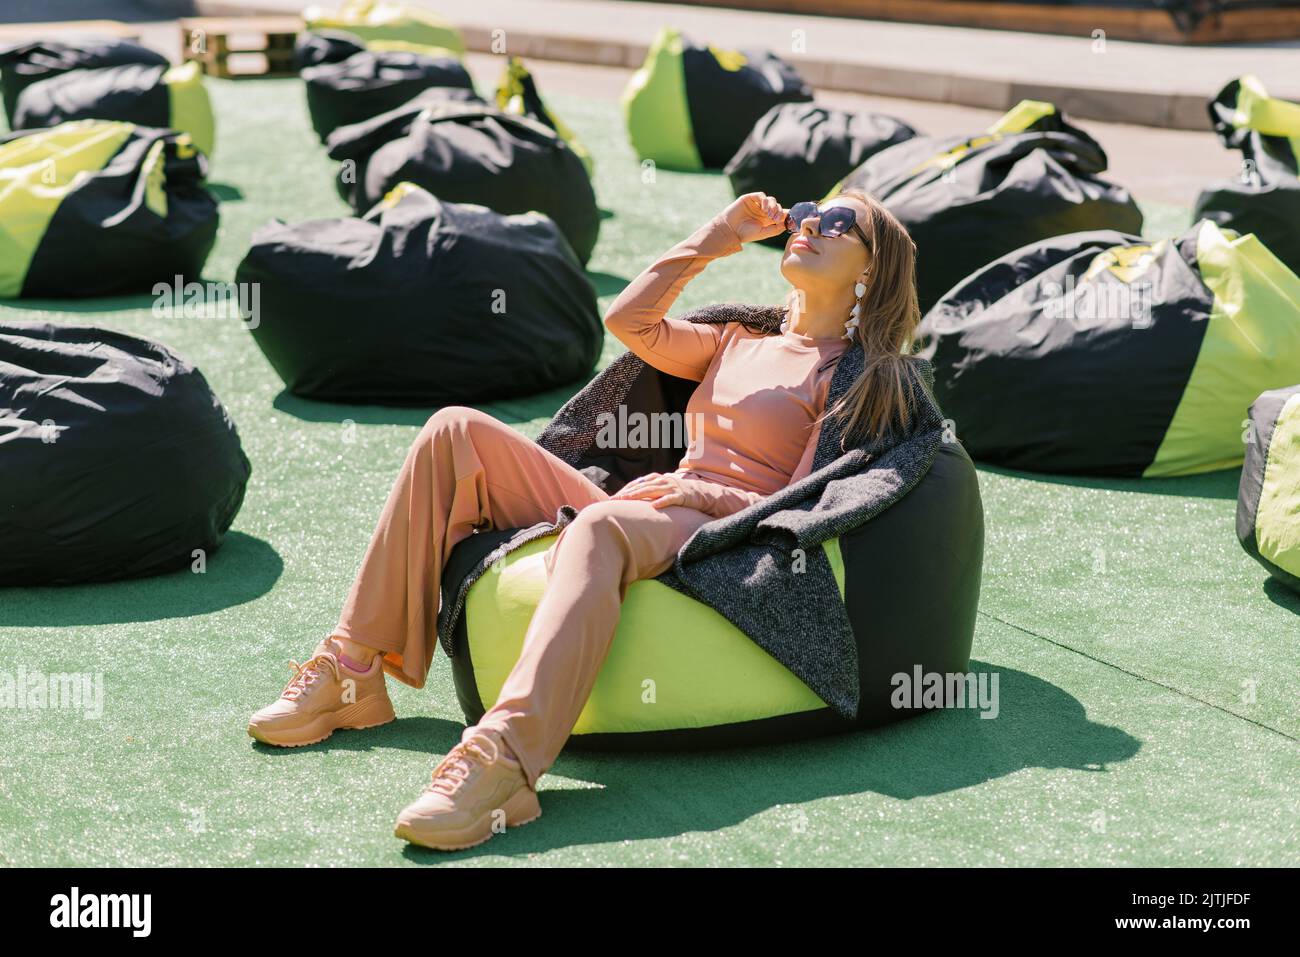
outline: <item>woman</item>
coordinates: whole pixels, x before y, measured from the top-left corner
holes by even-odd
[[[450,406],[432,416],[407,455],[334,631],[296,671],[278,701],[252,715],[248,733],[263,743],[295,747],[323,740],[336,729],[373,727],[394,720],[383,674],[421,688],[432,658],[440,578],[449,549],[479,527],[513,528],[549,521],[565,503],[579,510],[545,554],[549,582],[526,633],[522,651],[496,702],[434,769],[432,783],[397,819],[396,836],[434,849],[461,849],[540,816],[535,784],[558,755],[589,696],[614,634],[623,596],[631,582],[660,575],[699,526],[738,511],[809,474],[824,420],[839,416],[844,435],[856,442],[906,427],[911,379],[906,358],[919,317],[914,278],[915,246],[900,223],[868,195],[851,190],[821,205],[799,202],[788,212],[764,193],[745,194],[649,267],[616,298],[604,323],[635,355],[664,373],[699,382],[686,409],[691,448],[675,473],[643,475],[610,496],[578,471],[522,434],[477,410]],[[792,232],[780,268],[792,287],[780,333],[749,328],[744,322],[696,323],[664,317],[686,283],[711,261],[788,229]],[[864,348],[864,371],[834,408],[824,408],[838,357],[854,343]]]

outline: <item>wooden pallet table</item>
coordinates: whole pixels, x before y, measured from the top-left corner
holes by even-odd
[[[288,16],[204,17],[184,18],[178,21],[182,34],[182,51],[185,59],[198,61],[205,74],[220,77],[260,76],[270,77],[295,75],[294,60],[294,46],[297,35],[305,26],[301,18]]]

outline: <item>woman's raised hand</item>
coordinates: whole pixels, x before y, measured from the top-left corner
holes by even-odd
[[[762,192],[751,192],[739,197],[725,209],[722,215],[735,232],[742,243],[765,239],[784,232],[786,211],[776,199]]]

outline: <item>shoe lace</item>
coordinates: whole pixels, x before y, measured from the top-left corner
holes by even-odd
[[[296,700],[305,693],[326,670],[331,672],[335,680],[339,680],[338,661],[333,654],[321,652],[301,664],[291,659],[289,666],[295,673],[282,692],[282,697],[292,700]]]
[[[448,795],[453,795],[473,773],[475,764],[486,765],[495,761],[500,753],[496,743],[484,734],[476,734],[453,747],[433,771],[431,783],[426,787],[426,791],[439,792]]]

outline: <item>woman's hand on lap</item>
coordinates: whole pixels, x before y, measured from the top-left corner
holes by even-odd
[[[685,505],[686,496],[683,488],[675,477],[659,473],[649,473],[631,481],[610,498],[617,499],[649,501],[656,508]]]

